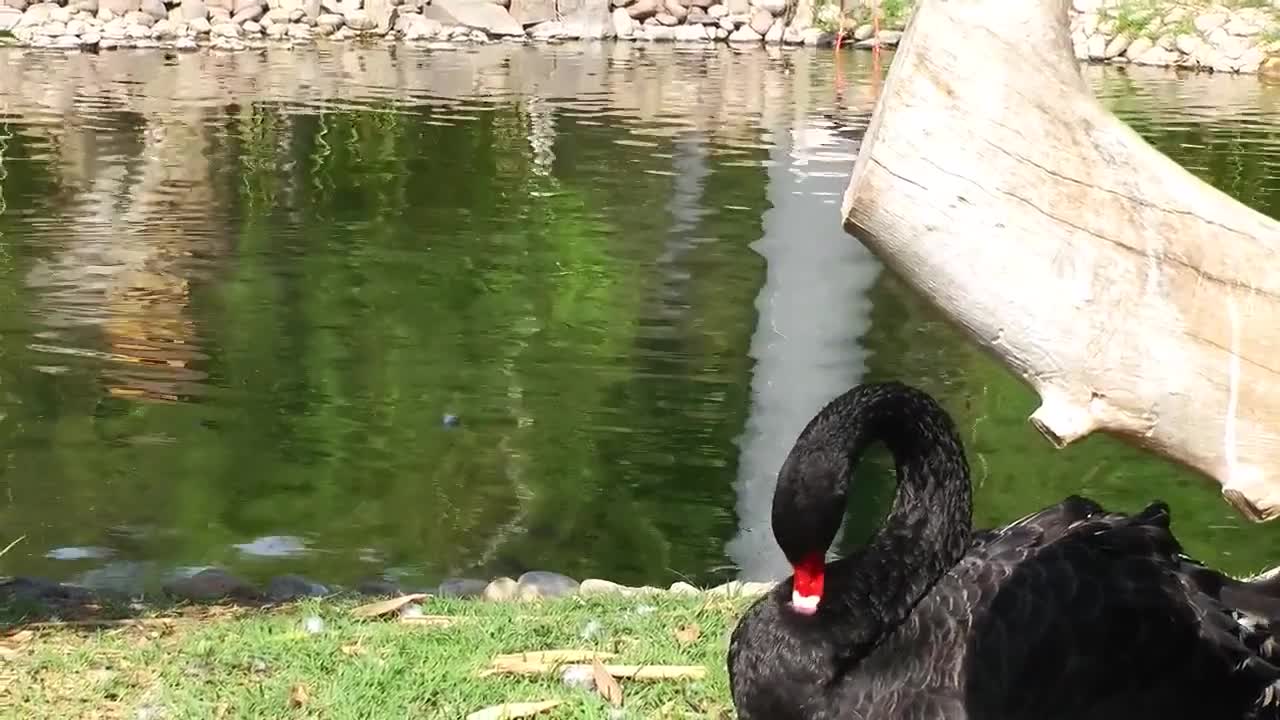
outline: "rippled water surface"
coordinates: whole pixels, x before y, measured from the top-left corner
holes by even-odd
[[[256,579],[288,571],[343,584],[385,574],[410,584],[543,568],[641,583],[770,576],[781,569],[767,526],[773,475],[798,431],[823,402],[861,379],[903,378],[935,392],[958,417],[978,485],[978,522],[1007,521],[1074,491],[1126,510],[1159,496],[1172,502],[1179,534],[1196,554],[1240,573],[1280,560],[1280,526],[1249,526],[1229,509],[1209,482],[1101,436],[1057,453],[1025,422],[1035,397],[909,293],[838,226],[839,199],[877,89],[869,54],[568,44],[551,49],[490,46],[447,51],[376,48],[173,56],[151,51],[69,56],[0,50],[0,545],[25,534],[0,570],[132,590],[190,568],[221,564]],[[1086,72],[1103,99],[1153,143],[1210,182],[1270,215],[1280,214],[1280,88],[1247,79],[1093,68]],[[863,538],[887,500],[890,468],[882,452],[862,469],[845,543]]]

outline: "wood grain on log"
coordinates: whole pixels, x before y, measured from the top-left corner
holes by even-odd
[[[1059,449],[1099,429],[1199,470],[1219,483],[1226,500],[1251,521],[1271,520],[1280,511],[1280,224],[1205,183],[1152,147],[1096,101],[1078,70],[1068,31],[1068,0],[922,0],[903,37],[861,147],[843,203],[844,228],[1039,392],[1042,403],[1029,420]]]

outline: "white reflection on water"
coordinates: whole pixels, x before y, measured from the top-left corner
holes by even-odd
[[[726,545],[726,553],[739,570],[742,581],[776,579],[790,575],[790,568],[773,539],[770,516],[776,474],[800,431],[825,403],[860,380],[864,372],[866,350],[858,340],[869,329],[871,302],[867,294],[881,268],[871,254],[840,227],[840,202],[856,152],[856,141],[836,133],[837,127],[821,118],[811,118],[800,128],[775,133],[770,156],[768,198],[772,206],[763,216],[764,236],[751,246],[767,260],[767,275],[756,302],[759,317],[749,353],[755,361],[750,415],[738,442],[741,452],[736,486],[739,533]]]

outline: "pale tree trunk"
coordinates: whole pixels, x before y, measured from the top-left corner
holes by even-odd
[[[1225,499],[1247,518],[1263,522],[1280,513],[1280,224],[1199,180],[1148,144],[1095,101],[1078,69],[1068,31],[1068,0],[922,0],[900,44],[854,167],[843,205],[844,228],[1037,390],[1042,403],[1029,419],[1058,448],[1102,429],[1190,466],[1218,481]]]

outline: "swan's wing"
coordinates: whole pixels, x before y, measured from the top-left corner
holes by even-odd
[[[1168,529],[1168,507],[1157,503],[1135,517],[1093,512],[1088,519],[1052,526],[1059,531],[1051,540],[1028,544],[1027,529],[1015,525],[987,541],[963,562],[955,578],[974,604],[959,681],[963,702],[971,720],[1000,719],[1195,717],[1241,718],[1280,676],[1280,671],[1264,657],[1271,629],[1241,621],[1239,614],[1223,603],[1208,571],[1191,564]]]

